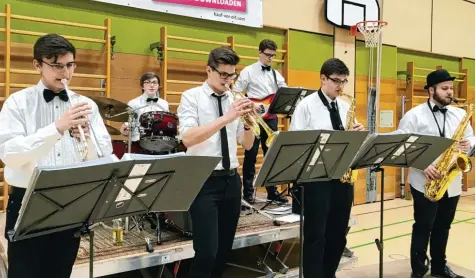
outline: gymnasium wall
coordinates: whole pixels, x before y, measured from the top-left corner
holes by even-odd
[[[299,86],[316,89],[320,86],[319,73],[322,63],[327,59],[333,57],[340,42],[333,27],[324,19],[323,0],[298,0],[300,5],[288,0],[263,0],[263,13],[265,28],[259,29],[165,14],[83,0],[68,1],[54,0],[0,0],[0,12],[7,3],[11,4],[13,14],[41,17],[91,24],[103,25],[105,17],[112,20],[112,35],[117,36],[111,68],[112,98],[125,102],[140,94],[138,83],[140,76],[147,71],[160,72],[161,66],[157,59],[157,52],[149,50],[149,44],[159,41],[161,27],[167,27],[169,35],[173,35],[225,42],[228,36],[234,35],[236,43],[257,46],[260,40],[267,38],[273,39],[281,47],[284,43],[288,32],[290,47],[290,63],[287,83],[291,86]],[[417,67],[432,68],[442,66],[452,71],[459,71],[460,64],[469,71],[469,96],[474,99],[474,4],[463,0],[385,0],[381,1],[384,19],[391,23],[385,31],[382,60],[380,109],[394,112],[393,128],[379,128],[379,132],[389,132],[395,129],[401,116],[401,95],[405,87],[406,62],[413,61]],[[359,35],[354,43],[349,46],[356,50],[347,54],[347,60],[355,61],[355,66],[350,67],[357,104],[357,119],[366,126],[367,89],[369,60],[369,52]],[[203,81],[206,55],[169,53],[169,79]],[[86,73],[100,73],[105,65],[101,61],[102,47],[98,44],[74,42],[81,51],[78,57],[80,63],[77,72]],[[102,39],[103,32],[48,24],[28,23],[12,20],[12,28],[43,32],[51,32]],[[37,37],[12,35],[14,58],[12,62],[22,68],[31,69],[31,45]],[[389,168],[386,172],[385,198],[398,197],[399,169]],[[186,42],[169,41],[169,47],[208,51],[215,46]],[[460,13],[464,11],[467,19],[458,19],[460,27],[440,32],[441,22],[456,25],[448,20],[447,14]],[[361,171],[355,189],[355,204],[365,202],[365,173]],[[75,79],[75,85],[99,87],[99,80],[89,81]],[[172,95],[167,98],[173,111],[180,100],[180,95]],[[173,85],[168,90],[181,92],[192,85]],[[257,56],[256,51],[240,49],[239,55]],[[239,69],[255,61],[243,60]],[[472,28],[460,28],[462,24],[469,24],[472,19]],[[30,75],[28,82],[33,83],[38,78]],[[26,78],[12,76],[13,81]],[[0,44],[0,54],[3,58],[3,46]],[[453,5],[446,5],[442,1],[450,1]],[[0,31],[0,41],[5,39]],[[470,9],[473,14],[466,14]],[[420,23],[415,23],[417,17]]]

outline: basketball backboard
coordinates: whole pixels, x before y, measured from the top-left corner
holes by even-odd
[[[325,16],[327,21],[337,27],[349,29],[352,26],[361,21],[376,20],[380,20],[380,8],[378,0],[325,0]]]

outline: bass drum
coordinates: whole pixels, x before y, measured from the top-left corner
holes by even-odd
[[[139,120],[142,132],[140,142],[140,146],[144,149],[152,153],[164,153],[176,151],[178,144],[177,136],[178,132],[178,116],[172,113],[159,111],[151,111],[141,115]]]
[[[112,140],[113,154],[117,156],[117,158],[121,159],[126,152],[127,154],[128,146],[128,141],[122,140]],[[138,142],[132,142],[131,147],[131,153],[140,154],[141,150],[140,146]]]

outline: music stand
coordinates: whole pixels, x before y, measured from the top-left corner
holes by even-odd
[[[383,166],[391,166],[403,168],[408,168],[410,167],[422,170],[429,166],[435,160],[455,141],[442,137],[412,134],[387,133],[389,134],[372,134],[362,147],[352,163],[352,169],[371,168],[371,172],[381,172],[380,215],[380,239],[375,239],[376,244],[379,251],[379,276],[383,279],[383,216],[384,184],[385,178]]]
[[[304,98],[317,91],[313,89],[308,89],[300,87],[282,87],[279,88],[270,105],[268,111],[271,114],[282,114],[286,116],[284,118],[290,119],[296,107],[300,101]],[[263,210],[274,202],[271,200],[265,203],[265,205],[259,210]],[[284,190],[278,194],[278,197],[282,196],[286,190]],[[290,187],[289,183],[287,189]]]
[[[311,94],[318,91],[313,89],[307,89],[300,87],[282,87],[279,88],[270,105],[268,111],[271,114],[283,114],[287,116],[284,118],[290,118],[290,115],[292,115],[297,105],[302,99]]]
[[[47,168],[35,169],[32,179],[25,195],[18,220],[13,231],[7,232],[11,241],[19,241],[30,238],[70,229],[78,229],[76,236],[88,234],[90,238],[90,277],[93,277],[94,247],[94,233],[93,228],[95,223],[153,211],[169,210],[174,211],[187,211],[206,180],[221,159],[217,157],[193,156],[181,156],[179,157],[151,160],[131,160],[95,165],[59,169]]]
[[[280,132],[273,142],[265,157],[261,168],[255,181],[255,185],[265,187],[285,183],[297,185],[304,182],[327,181],[333,179],[340,179],[349,167],[354,157],[367,136],[369,132],[343,131],[310,130],[306,131],[292,131]],[[303,226],[304,222],[303,218],[304,214],[304,188],[301,184],[300,240],[300,267],[299,274],[302,278],[303,266],[303,245],[304,239]]]

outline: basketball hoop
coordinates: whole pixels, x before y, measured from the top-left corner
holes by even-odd
[[[368,47],[372,48],[376,47],[379,41],[379,36],[382,31],[382,30],[388,23],[385,21],[379,21],[381,20],[375,21],[376,20],[372,21],[362,21],[355,24],[355,25],[351,27],[350,31],[350,35],[355,36],[356,36],[357,30],[364,35],[365,41],[365,46]]]

